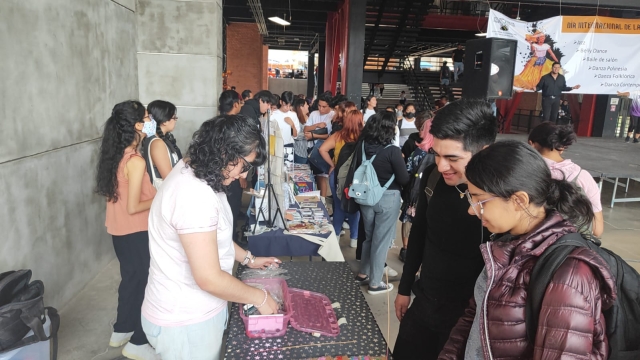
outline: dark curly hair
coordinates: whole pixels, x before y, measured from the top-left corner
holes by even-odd
[[[543,122],[532,130],[529,136],[528,140],[539,145],[545,149],[563,151],[575,142],[577,141],[577,137],[571,125],[557,125],[550,122]]]
[[[117,171],[124,154],[125,149],[133,144],[139,144],[143,137],[138,133],[134,127],[136,123],[144,122],[145,110],[143,104],[135,100],[130,100],[115,105],[109,118],[105,123],[104,128],[101,146],[99,150],[99,156],[96,175],[96,184],[95,193],[106,197],[108,201],[117,202],[119,198],[118,193],[118,188]]]
[[[395,137],[396,126],[397,124],[396,114],[387,111],[383,111],[375,114],[370,117],[365,125],[360,137],[365,143],[372,144],[383,145],[385,146],[392,143]]]
[[[186,158],[186,164],[193,169],[195,176],[199,179],[203,180],[216,192],[225,192],[224,182],[225,178],[224,171],[228,165],[242,165],[241,157],[245,157],[255,152],[256,156],[251,165],[260,166],[266,161],[267,153],[265,140],[261,132],[245,115],[221,115],[204,122],[194,134]]]

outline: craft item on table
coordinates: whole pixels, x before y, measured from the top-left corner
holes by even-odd
[[[291,188],[288,183],[282,183],[282,188],[284,196],[284,209],[288,209],[292,206],[291,205],[296,203],[296,200],[293,192]]]
[[[275,279],[275,278],[287,280],[289,277],[287,274],[288,270],[278,267],[271,267],[264,269],[251,269],[249,268],[245,269],[239,277],[241,280],[260,279]]]
[[[308,234],[316,233],[316,227],[313,223],[309,222],[292,222],[288,224],[289,232],[289,233],[296,234],[296,233],[303,234],[307,233]]]
[[[278,278],[254,278],[252,279],[243,280],[246,284],[264,290],[266,296],[270,295],[279,306],[278,314],[268,315],[246,315],[244,307],[239,307],[240,316],[244,323],[246,335],[251,338],[265,338],[282,336],[286,333],[288,324],[293,313],[289,301],[288,287],[285,280]],[[257,307],[261,305],[248,304],[247,310],[250,310],[252,306]]]
[[[310,192],[294,196],[296,200],[299,204],[307,202],[314,203],[320,202],[320,191],[312,191],[314,192]]]
[[[294,192],[296,195],[309,192],[314,191],[314,183],[310,181],[294,181]]]
[[[310,168],[309,164],[289,163],[291,164],[287,164],[287,171],[292,172],[290,171],[303,170],[310,170]]]
[[[317,203],[313,202],[302,202],[304,203],[299,203],[300,208],[317,208]]]

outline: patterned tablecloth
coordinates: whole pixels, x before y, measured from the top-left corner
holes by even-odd
[[[347,324],[340,325],[340,334],[336,337],[325,336],[315,337],[308,333],[298,331],[289,326],[286,335],[282,337],[262,339],[254,339],[246,337],[244,325],[239,315],[238,304],[232,304],[228,327],[229,332],[226,344],[225,359],[236,360],[305,359],[339,355],[358,356],[385,356],[387,349],[387,345],[370,309],[347,263],[343,262],[287,262],[282,264],[282,268],[287,269],[290,277],[287,281],[288,287],[308,290],[325,294],[331,301],[340,303],[340,308],[335,310],[338,319],[345,317]],[[245,267],[239,266],[238,275],[243,271]]]

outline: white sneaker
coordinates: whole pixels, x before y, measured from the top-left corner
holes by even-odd
[[[343,230],[341,230],[340,235],[341,236],[345,234],[345,231]]]
[[[353,248],[357,248],[357,239],[351,239],[350,242],[350,247]]]
[[[155,349],[148,344],[140,345],[134,345],[130,343],[127,343],[122,352],[123,356],[129,359],[138,360],[161,360],[161,356],[156,353]]]
[[[129,341],[133,334],[133,332],[125,333],[123,333],[113,332],[110,339],[109,346],[117,348],[122,346],[129,342]]]
[[[342,229],[349,230],[350,228],[350,227],[346,221],[344,223],[343,221],[342,228]]]
[[[398,272],[388,266],[387,266],[383,269],[388,272],[388,276],[391,277],[393,277],[398,276]]]

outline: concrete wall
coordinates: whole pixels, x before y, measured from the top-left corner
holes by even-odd
[[[94,176],[101,129],[114,104],[127,99],[137,98],[136,21],[133,2],[125,0],[1,0],[0,5],[0,77],[3,81],[0,91],[0,113],[4,134],[0,148],[0,271],[31,267],[35,278],[43,280],[46,288],[46,303],[60,308],[114,258],[111,240],[105,230],[105,199],[93,194]]]
[[[303,94],[306,96],[307,88],[307,79],[298,79],[268,78],[268,90],[275,94],[279,95],[286,91],[293,91],[294,95]]]
[[[178,122],[174,133],[178,144],[184,155],[194,131],[198,129],[201,123],[217,114],[218,98],[222,85],[222,9],[221,0],[178,1],[174,0],[137,0],[138,45],[137,50],[140,99],[145,105],[158,98],[174,103],[178,108]]]
[[[230,86],[236,86],[236,90],[240,93],[246,89],[252,90],[254,94],[260,90],[267,89],[268,84],[267,80],[268,52],[268,47],[262,44],[262,38],[255,23],[232,23],[227,26],[227,41],[226,45],[227,51],[227,69],[232,74],[228,77],[227,84]]]

